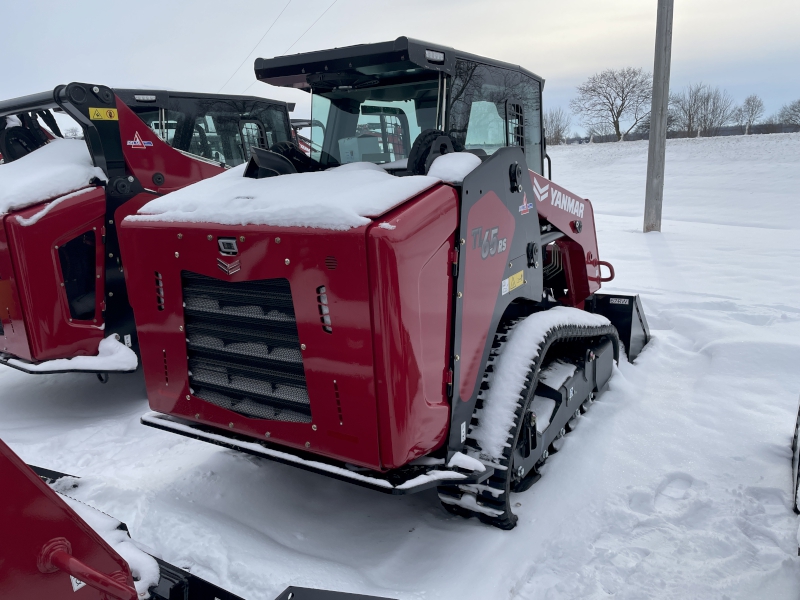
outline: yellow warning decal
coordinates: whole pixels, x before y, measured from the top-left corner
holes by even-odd
[[[505,295],[517,288],[522,286],[525,282],[524,281],[523,271],[516,272],[517,273],[502,281],[502,295]]]
[[[95,108],[89,107],[89,116],[91,120],[118,121],[118,110],[109,108]]]

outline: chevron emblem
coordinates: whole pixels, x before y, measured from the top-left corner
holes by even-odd
[[[241,270],[241,264],[239,259],[229,264],[218,258],[217,261],[218,266],[222,271],[228,275],[231,275]]]
[[[534,194],[536,198],[539,202],[543,202],[548,198],[550,187],[549,183],[542,186],[539,184],[538,180],[534,178]]]

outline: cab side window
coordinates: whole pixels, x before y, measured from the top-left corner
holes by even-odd
[[[458,59],[448,99],[449,126],[448,131],[451,137],[469,150],[490,155],[505,146],[520,146],[524,149],[529,168],[541,174],[542,168],[541,141],[541,116],[540,85],[538,81],[519,72]]]

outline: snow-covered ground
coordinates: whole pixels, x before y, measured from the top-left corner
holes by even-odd
[[[137,421],[148,409],[139,376],[115,376],[103,387],[91,375],[29,376],[7,369],[0,370],[0,436],[27,461],[84,477],[76,497],[126,522],[135,538],[173,562],[250,600],[272,599],[290,583],[404,599],[736,598],[796,598],[800,583],[796,517],[790,507],[790,446],[800,382],[800,134],[669,141],[663,233],[640,234],[647,145],[643,142],[551,148],[556,182],[594,202],[602,258],[615,264],[617,279],[605,289],[641,293],[654,339],[634,365],[622,364],[610,387],[544,468],[544,478],[516,500],[521,523],[514,531],[504,532],[444,514],[433,491],[409,497],[392,497],[142,426]]]

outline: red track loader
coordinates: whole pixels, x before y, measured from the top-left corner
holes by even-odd
[[[599,258],[592,204],[543,177],[546,154],[541,124],[541,78],[519,67],[404,37],[393,41],[255,61],[257,79],[310,92],[310,158],[286,146],[279,152],[255,152],[248,165],[149,203],[121,224],[123,253],[138,257],[125,269],[138,331],[151,410],[142,423],[300,467],[391,494],[404,494],[435,487],[446,510],[509,530],[516,524],[509,493],[523,491],[538,479],[540,466],[608,381],[623,345],[632,361],[650,336],[638,296],[598,293],[614,270]]]
[[[136,356],[120,347],[107,346],[126,360],[84,360],[97,354],[100,341],[113,336],[135,351],[139,347],[123,274],[128,262],[136,257],[120,255],[116,224],[149,201],[248,161],[251,147],[265,148],[290,139],[289,105],[263,98],[145,90],[112,89],[99,85],[74,82],[47,92],[0,102],[0,151],[6,163],[0,166],[0,363],[31,373],[82,371],[103,373],[136,369]],[[83,139],[59,139],[63,136],[51,110],[69,115],[83,131]]]
[[[0,508],[0,598],[10,600],[139,600],[146,598],[157,600],[244,600],[239,597],[179,568],[145,553],[132,542],[125,524],[72,498],[68,494],[81,484],[77,478],[37,467],[29,467],[0,439],[0,479],[3,483],[4,498]],[[289,587],[275,600],[381,600],[372,597],[304,588]]]

